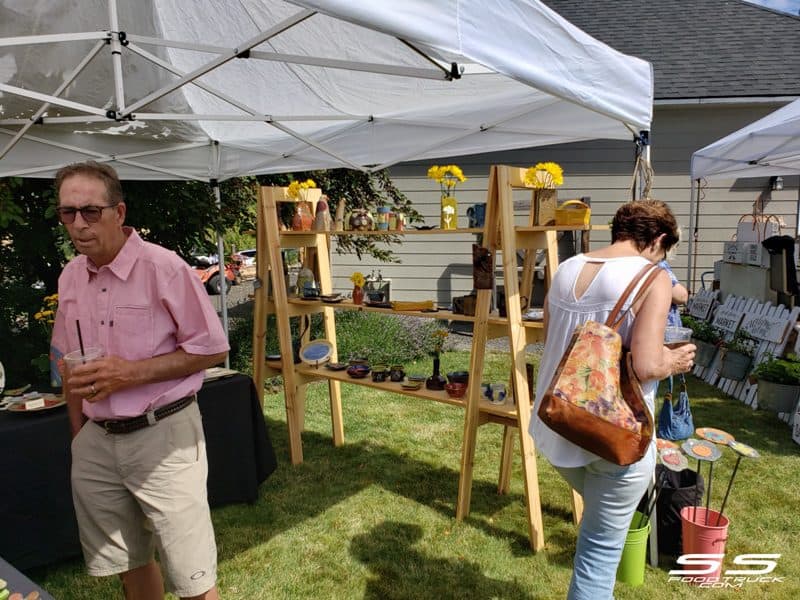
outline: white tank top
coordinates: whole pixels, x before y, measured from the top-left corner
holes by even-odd
[[[556,467],[581,467],[600,458],[593,454],[568,441],[541,422],[537,415],[540,400],[549,386],[576,326],[588,320],[604,322],[629,283],[651,261],[639,256],[608,258],[595,258],[580,254],[561,263],[555,275],[547,297],[548,319],[545,344],[537,376],[535,402],[529,430],[539,451]],[[602,266],[579,300],[575,295],[575,283],[586,262],[602,263]],[[654,412],[654,398],[658,380],[641,382],[646,404],[652,416]],[[634,316],[630,310],[625,316],[619,329],[624,345],[629,345]],[[640,282],[623,307],[625,312],[638,289]]]

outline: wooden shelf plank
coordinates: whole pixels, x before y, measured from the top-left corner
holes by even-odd
[[[383,391],[442,403],[463,408],[466,406],[466,393],[464,398],[450,398],[445,391],[428,390],[424,386],[418,390],[407,390],[402,388],[400,382],[373,382],[370,376],[362,378],[353,378],[348,375],[345,370],[335,371],[328,369],[324,366],[316,367],[298,363],[295,368],[296,372],[308,380],[335,380],[340,382],[369,387]],[[482,399],[480,403],[480,412],[500,417],[516,420],[516,405],[509,402],[501,405],[496,405]],[[268,366],[280,370],[280,361],[267,361]]]

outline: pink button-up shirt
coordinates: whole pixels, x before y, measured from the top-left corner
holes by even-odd
[[[84,347],[101,346],[107,354],[130,360],[139,360],[170,353],[180,348],[190,354],[209,355],[227,351],[229,347],[221,323],[198,277],[185,262],[173,252],[142,240],[132,228],[124,227],[128,239],[112,262],[98,269],[86,256],[80,255],[67,264],[59,279],[59,304],[53,332],[52,343],[57,355],[80,349],[76,321],[79,321]],[[108,399],[93,403],[83,401],[83,413],[92,420],[117,419],[137,416],[198,391],[203,383],[203,371],[182,378],[148,384],[115,392]]]

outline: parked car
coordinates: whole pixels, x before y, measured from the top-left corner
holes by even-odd
[[[256,261],[256,249],[247,249],[238,251],[235,255],[238,255],[242,260],[242,266],[250,266],[255,265]]]
[[[220,266],[216,255],[206,255],[197,253],[193,253],[190,257],[189,261],[196,274],[197,273],[209,294],[220,294],[224,284],[226,292],[230,289],[231,285],[238,284],[240,279],[240,271],[241,261],[238,257],[233,256],[231,262],[225,264],[224,279],[220,273]]]
[[[243,280],[248,280],[253,279],[257,276],[256,265],[256,249],[245,249],[233,254],[231,258],[240,262],[239,276]]]

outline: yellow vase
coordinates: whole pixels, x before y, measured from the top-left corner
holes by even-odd
[[[441,200],[440,219],[440,228],[444,230],[455,229],[457,228],[457,201],[455,197],[451,196],[442,196]]]

